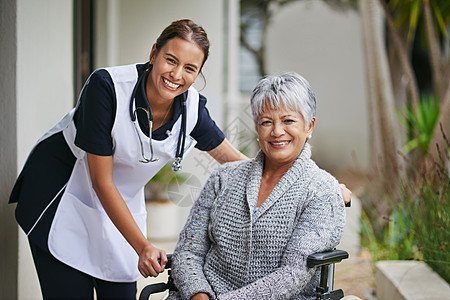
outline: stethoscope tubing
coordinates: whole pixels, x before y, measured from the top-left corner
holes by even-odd
[[[146,109],[141,107],[132,108],[135,101],[136,92],[139,87],[143,96],[144,95],[148,118],[149,124],[149,139],[151,154],[151,158],[147,159],[143,157],[145,159],[139,161],[144,163],[153,162],[159,160],[158,158],[153,158],[152,136],[153,114],[150,104],[147,97],[146,88],[146,80],[150,72],[151,71],[146,70],[143,74],[139,76],[138,80],[133,90],[130,101],[130,115],[133,122],[138,123],[136,110],[141,109],[145,110]],[[181,168],[181,163],[183,158],[186,136],[186,122],[187,116],[186,99],[187,98],[183,97],[182,102],[182,109],[181,116],[182,120],[181,129],[178,138],[177,147],[176,152],[175,159],[172,165],[172,171],[179,171]],[[140,140],[140,137],[136,126],[136,131]],[[139,124],[135,124],[135,125],[139,126]]]

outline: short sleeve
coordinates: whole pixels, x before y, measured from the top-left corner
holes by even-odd
[[[113,154],[113,144],[111,135],[111,131],[113,126],[116,112],[116,97],[113,82],[109,74],[106,70],[96,70],[87,81],[80,95],[80,102],[75,115],[74,120],[77,131],[75,141],[75,145],[85,151],[96,155],[109,156]]]
[[[225,139],[225,135],[223,133],[212,119],[206,107],[207,100],[204,96],[200,94],[199,101],[199,105],[198,120],[196,125],[192,131],[191,136],[197,141],[196,148],[203,151],[208,151],[213,149],[217,147]]]

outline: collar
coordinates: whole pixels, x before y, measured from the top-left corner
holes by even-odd
[[[300,181],[308,173],[307,171],[311,166],[311,147],[309,143],[305,143],[301,153],[290,168],[286,172],[274,188],[268,197],[255,213],[252,217],[253,221],[255,220],[274,204],[292,185]],[[242,181],[247,185],[246,190],[246,194],[249,208],[252,213],[255,210],[259,192],[264,165],[265,154],[260,150],[254,159],[254,162],[249,172],[249,177],[248,181]]]

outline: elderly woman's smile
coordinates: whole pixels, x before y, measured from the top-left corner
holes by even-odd
[[[285,148],[283,147],[290,143],[290,141],[289,141],[270,141],[272,142],[268,142],[275,148]]]
[[[299,156],[308,136],[312,133],[314,123],[314,119],[309,126],[305,126],[305,122],[303,116],[297,111],[289,109],[283,105],[281,108],[266,108],[257,119],[256,128],[261,148],[266,156],[266,163],[277,165],[284,164],[291,164]]]

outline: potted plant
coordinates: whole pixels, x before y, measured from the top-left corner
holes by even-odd
[[[188,181],[185,175],[172,171],[171,166],[171,162],[169,162],[148,182],[144,188],[147,214],[147,231],[149,239],[160,240],[172,240],[177,238],[179,230],[178,219],[178,206],[173,203],[168,195],[168,189],[171,184],[182,184]]]

